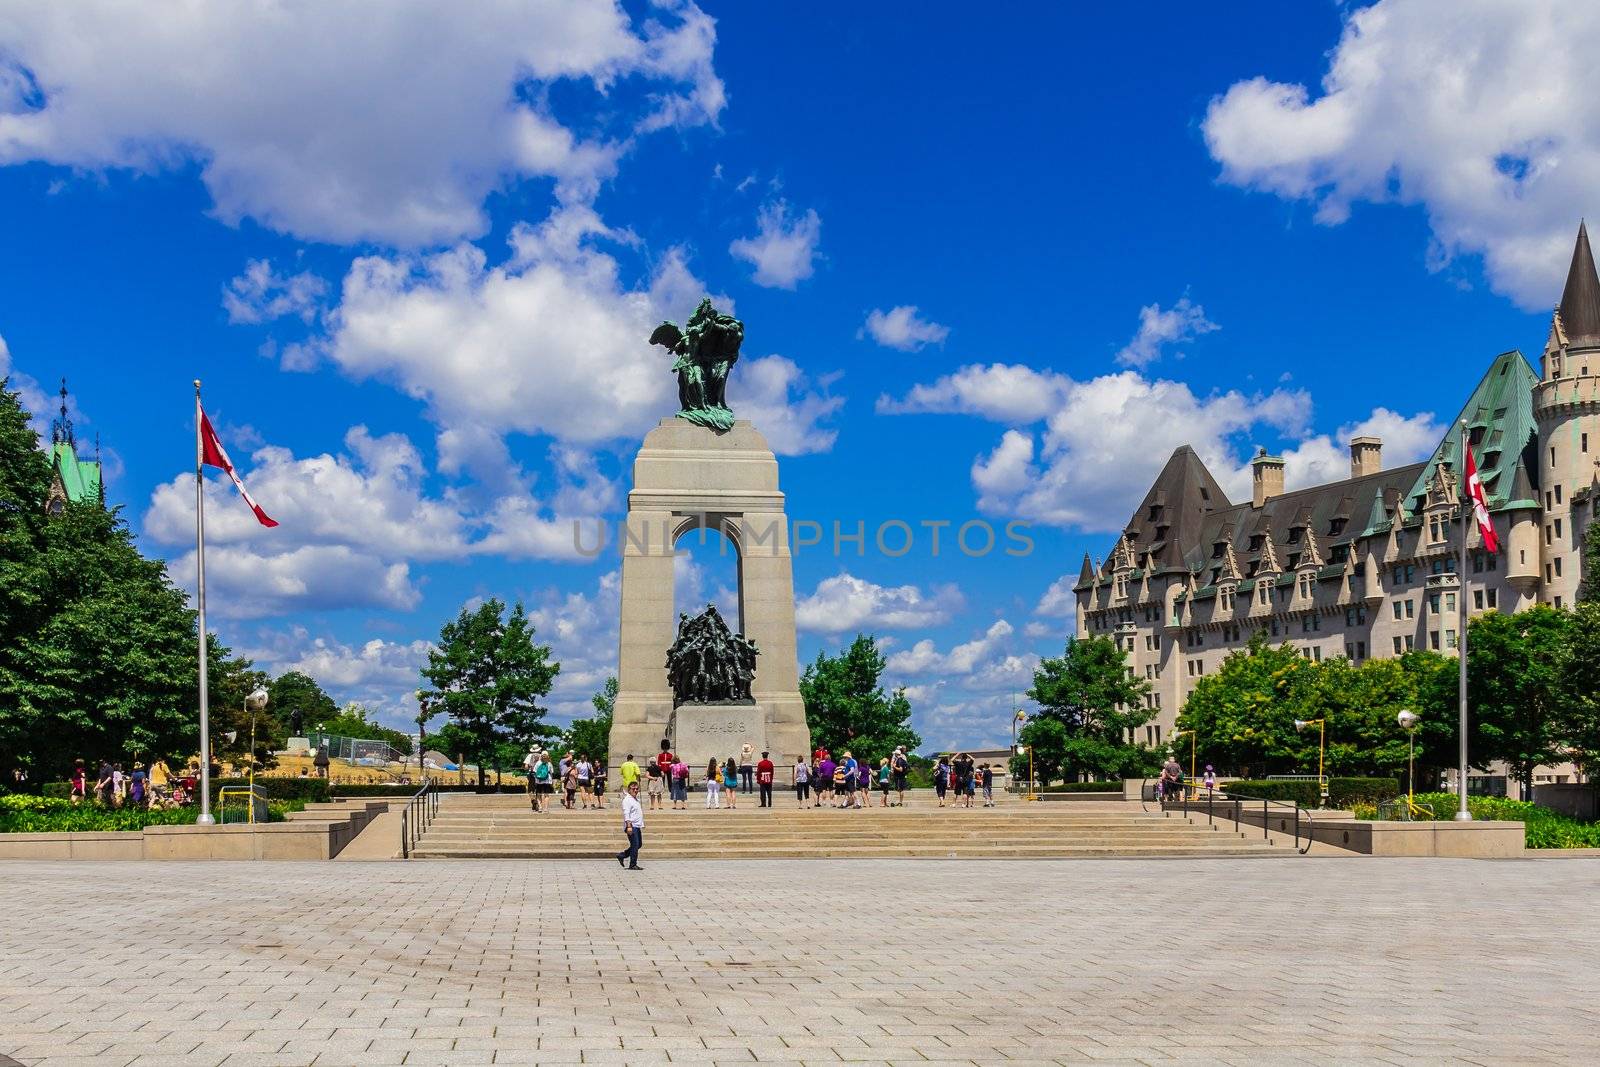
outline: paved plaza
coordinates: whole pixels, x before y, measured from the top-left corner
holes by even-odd
[[[628,875],[611,863],[480,861],[333,864],[0,863],[8,907],[0,937],[0,1055],[27,1066],[556,1063],[985,1063],[1592,1062],[1600,1021],[1600,859],[1489,862],[1440,860],[786,861],[649,863]]]

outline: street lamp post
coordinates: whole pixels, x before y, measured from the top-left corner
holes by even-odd
[[[1398,725],[1408,733],[1408,806],[1414,805],[1414,743],[1415,733],[1420,723],[1420,716],[1415,712],[1408,710],[1401,710],[1397,717]]]
[[[1297,732],[1314,725],[1319,727],[1319,761],[1318,768],[1319,796],[1325,806],[1329,797],[1326,778],[1324,774],[1325,748],[1325,719],[1321,718],[1314,720],[1295,720],[1294,724]]]
[[[250,799],[250,821],[253,822],[255,797],[253,790],[256,765],[256,714],[266,708],[270,696],[265,688],[258,688],[245,697],[245,707],[250,716],[250,763],[249,786],[251,794]]]
[[[1013,738],[1012,749],[1014,755],[1020,755],[1022,748],[1026,747],[1028,752],[1028,791],[1025,799],[1034,800],[1033,783],[1034,774],[1033,765],[1033,750],[1031,745],[1024,746],[1018,742],[1018,728],[1029,720],[1025,710],[1014,708],[1011,720],[1011,726]]]

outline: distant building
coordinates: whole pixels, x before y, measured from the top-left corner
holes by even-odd
[[[1466,596],[1469,613],[1573,604],[1582,573],[1584,533],[1600,502],[1600,285],[1586,229],[1580,225],[1569,273],[1537,374],[1517,350],[1495,357],[1431,456],[1423,463],[1383,469],[1381,439],[1359,436],[1350,442],[1350,477],[1324,485],[1285,492],[1285,460],[1262,452],[1252,460],[1252,500],[1233,504],[1191,447],[1175,450],[1102,564],[1086,555],[1076,585],[1079,636],[1111,636],[1128,654],[1132,669],[1151,683],[1150,719],[1135,740],[1162,745],[1193,685],[1259,631],[1275,644],[1288,640],[1310,659],[1392,657],[1417,647],[1449,654],[1458,646],[1458,596]],[[1474,524],[1470,532],[1468,574],[1457,575],[1460,419],[1465,421],[1502,550],[1487,554]],[[1573,767],[1538,768],[1535,781],[1575,781]],[[1475,788],[1503,792],[1506,777],[1495,769]]]
[[[101,464],[97,453],[94,462],[80,459],[72,423],[68,415],[67,388],[63,378],[60,391],[61,402],[58,417],[52,421],[50,457],[53,478],[45,502],[46,511],[51,514],[58,514],[67,502],[93,501],[103,505],[104,499]]]

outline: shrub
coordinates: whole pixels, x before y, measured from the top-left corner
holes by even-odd
[[[1052,793],[1068,792],[1073,793],[1084,792],[1097,793],[1104,792],[1109,793],[1114,792],[1120,794],[1123,788],[1123,782],[1119,780],[1093,782],[1066,782],[1043,787],[1040,791]],[[1026,789],[1026,781],[1017,783],[1021,788]]]
[[[71,782],[47,782],[42,785],[41,794],[45,797],[71,800]]]
[[[1522,821],[1525,825],[1525,847],[1532,849],[1548,849],[1600,847],[1600,823],[1582,822],[1527,801],[1519,801],[1496,797],[1468,797],[1468,810],[1477,821]],[[1436,821],[1452,820],[1460,805],[1455,793],[1436,792],[1416,794],[1416,803],[1432,810]]]
[[[1250,780],[1228,783],[1223,789],[1229,796],[1295,802],[1308,809],[1321,807],[1319,786],[1315,780]],[[1396,797],[1400,793],[1398,780],[1386,778],[1330,778],[1328,782],[1329,790],[1329,804],[1336,809],[1344,809],[1358,803],[1374,804]]]

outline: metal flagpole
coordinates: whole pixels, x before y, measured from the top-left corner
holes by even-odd
[[[215,824],[210,801],[210,749],[208,695],[208,672],[203,505],[203,446],[201,424],[202,413],[200,392],[201,380],[195,379],[196,489],[197,591],[198,623],[198,671],[201,774],[200,779],[200,813],[196,823],[203,825]]]
[[[1460,494],[1461,536],[1457,568],[1458,586],[1458,623],[1459,749],[1459,809],[1454,817],[1456,821],[1472,821],[1467,802],[1468,749],[1468,662],[1467,631],[1468,617],[1467,594],[1467,555],[1468,533],[1472,524],[1468,519],[1473,513],[1473,503],[1467,481],[1468,424],[1463,418],[1460,424]]]

